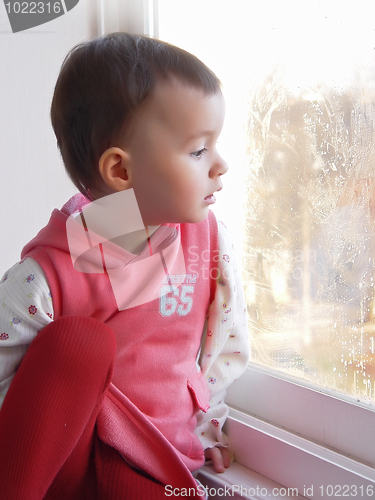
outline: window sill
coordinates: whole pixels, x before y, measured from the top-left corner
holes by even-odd
[[[231,408],[226,425],[226,430],[236,455],[236,462],[223,474],[217,474],[208,466],[204,467],[200,473],[199,479],[203,484],[213,488],[233,488],[228,497],[263,499],[264,498],[287,498],[289,488],[289,497],[314,499],[322,499],[334,496],[343,496],[355,498],[375,498],[375,469],[285,430]],[[245,497],[245,490],[251,494]],[[264,495],[260,495],[262,487]],[[216,498],[221,498],[219,493]],[[241,485],[243,490],[241,495]]]
[[[263,499],[272,500],[278,500],[281,498],[288,498],[301,499],[306,498],[298,494],[298,491],[285,488],[271,480],[251,470],[236,462],[234,462],[224,473],[220,474],[215,473],[212,466],[205,466],[199,473],[198,478],[205,488],[209,495],[210,500],[217,500],[223,498],[246,499],[259,500]]]
[[[319,444],[322,450],[336,450],[337,455],[349,457],[358,463],[365,464],[371,469],[375,467],[375,435],[373,431],[375,414],[374,407],[362,404],[349,398],[345,400],[343,395],[323,393],[315,388],[303,386],[303,382],[288,380],[284,374],[276,374],[254,365],[249,365],[243,375],[227,390],[226,403],[233,408],[238,408],[241,412],[236,413],[237,417],[249,415],[256,417],[246,421],[250,426],[263,422],[269,422],[273,424],[269,429],[279,429],[286,432],[285,436],[303,436],[307,442]]]

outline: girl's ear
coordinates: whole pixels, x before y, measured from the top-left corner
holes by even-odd
[[[130,159],[128,153],[117,147],[111,147],[103,153],[99,161],[99,170],[103,180],[108,187],[117,192],[127,189],[131,187],[130,172]]]

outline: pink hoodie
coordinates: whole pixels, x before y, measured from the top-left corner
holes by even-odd
[[[147,247],[138,257],[110,243],[106,243],[104,255],[99,244],[89,249],[82,235],[82,227],[77,224],[77,229],[67,238],[67,222],[72,214],[81,210],[89,201],[81,195],[76,195],[60,210],[54,211],[48,224],[23,250],[22,258],[31,257],[39,263],[45,273],[52,295],[55,319],[64,316],[86,316],[95,318],[111,327],[116,336],[117,348],[113,377],[97,419],[97,428],[100,439],[117,450],[132,465],[145,471],[165,485],[179,483],[178,473],[186,486],[186,472],[197,470],[204,462],[203,448],[195,432],[197,412],[208,410],[209,392],[206,380],[196,363],[209,304],[214,298],[215,282],[198,272],[188,274],[188,265],[185,274],[173,273],[180,265],[173,262],[173,250],[167,263],[169,279],[158,284],[163,291],[159,297],[132,307],[126,306],[120,311],[118,295],[108,274],[121,275],[119,289],[126,303],[135,288],[142,296],[145,282],[154,278],[147,272],[139,272],[143,266],[146,270],[150,253]],[[150,239],[153,254],[163,255],[171,249],[182,248],[186,265],[193,254],[195,269],[204,268],[207,261],[213,263],[213,256],[218,247],[218,237],[215,217],[210,213],[209,217],[199,224],[166,225],[159,228]],[[72,261],[71,251],[75,244],[78,250]],[[191,476],[191,485],[197,486]]]

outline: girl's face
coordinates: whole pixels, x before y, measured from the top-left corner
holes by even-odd
[[[215,202],[214,193],[222,188],[221,175],[225,174],[228,168],[216,149],[216,143],[222,129],[225,111],[224,99],[221,94],[206,96],[202,90],[185,85],[174,78],[171,82],[159,84],[152,97],[142,108],[137,111],[132,121],[124,150],[129,154],[129,175],[130,185],[134,190],[144,224],[154,226],[170,222],[199,222],[206,218],[209,206]]]

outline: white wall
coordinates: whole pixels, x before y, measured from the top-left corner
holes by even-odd
[[[66,174],[57,147],[49,117],[49,110],[55,82],[63,59],[70,48],[80,41],[95,36],[97,32],[96,2],[92,0],[80,0],[77,6],[68,13],[53,21],[26,31],[13,34],[10,27],[4,4],[0,2],[0,154],[1,161],[0,166],[1,177],[0,186],[0,276],[19,259],[21,249],[46,223],[53,208],[60,207],[76,190]]]

